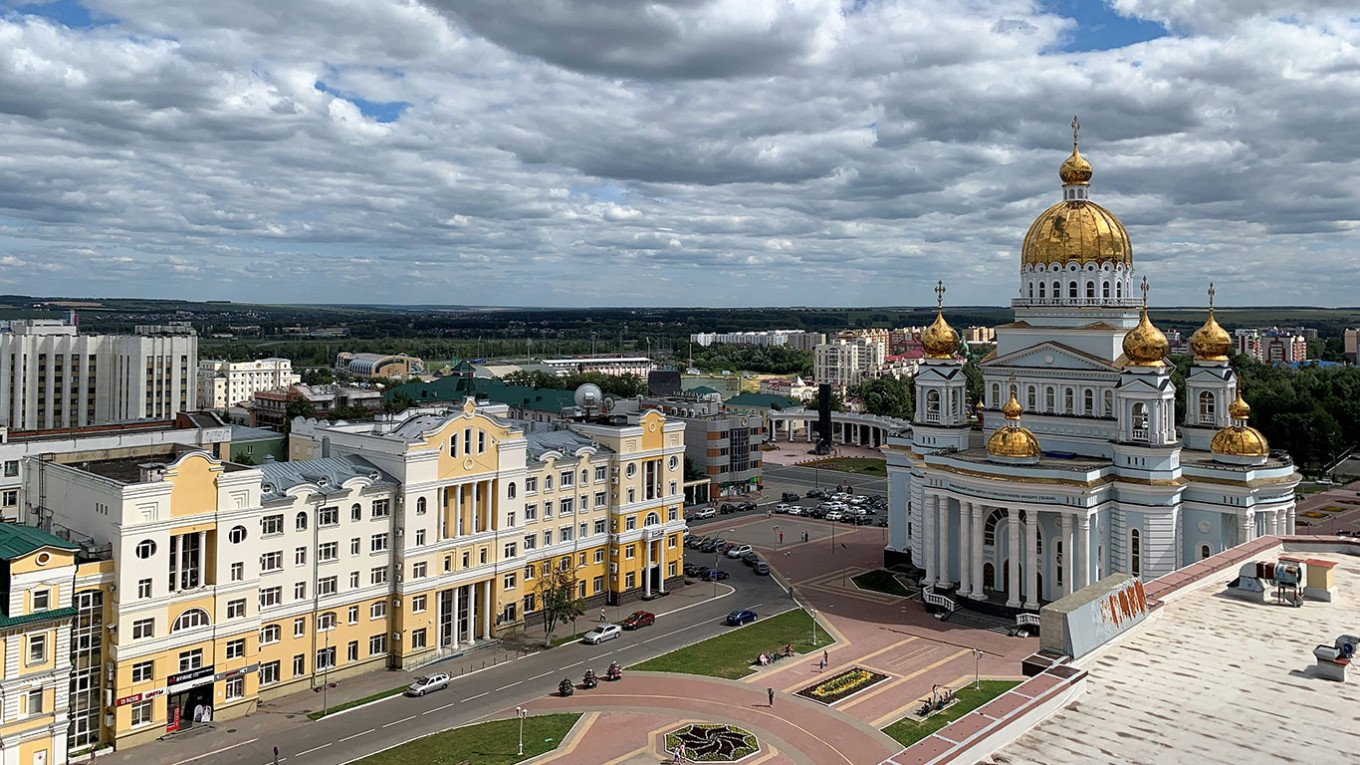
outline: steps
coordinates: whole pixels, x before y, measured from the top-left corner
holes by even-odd
[[[944,619],[947,623],[1009,635],[1015,626],[1014,618],[1008,619],[998,616],[969,609],[965,607],[955,610]]]

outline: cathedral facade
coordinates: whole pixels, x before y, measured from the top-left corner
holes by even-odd
[[[1297,474],[1288,455],[1271,451],[1261,433],[1248,425],[1249,411],[1228,361],[1233,341],[1214,319],[1211,286],[1207,320],[1190,341],[1195,360],[1181,392],[1173,384],[1166,337],[1147,318],[1147,279],[1136,282],[1131,240],[1117,216],[1088,198],[1091,166],[1078,150],[1075,129],[1073,151],[1061,165],[1062,199],[1038,216],[1023,240],[1014,322],[996,328],[996,349],[981,364],[984,382],[981,401],[969,401],[958,334],[945,320],[942,296],[935,321],[921,336],[927,354],[915,382],[915,409],[912,433],[890,439],[885,447],[890,483],[890,537],[886,558],[911,560],[938,593],[1034,610],[1115,571],[1151,579],[1262,535],[1293,533]],[[1177,396],[1185,396],[1184,416],[1177,418]]]

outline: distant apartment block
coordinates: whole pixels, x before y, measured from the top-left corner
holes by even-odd
[[[267,358],[244,362],[231,362],[224,360],[201,360],[198,367],[198,404],[200,408],[221,409],[249,402],[256,392],[286,388],[301,381],[300,375],[293,372],[291,361],[285,358]]]
[[[817,383],[827,383],[842,394],[847,388],[873,376],[872,372],[884,363],[885,356],[882,351],[884,346],[877,338],[840,336],[830,342],[819,345],[814,349],[814,377]]]
[[[1273,327],[1262,329],[1239,329],[1235,331],[1234,336],[1238,352],[1264,363],[1289,363],[1305,361],[1308,356],[1307,337],[1301,328],[1280,328]]]
[[[542,360],[541,365],[546,371],[559,377],[565,377],[572,374],[592,372],[612,376],[635,375],[646,378],[649,373],[655,370],[655,364],[648,357],[612,356],[584,356]]]
[[[379,411],[383,404],[383,394],[381,390],[333,385],[310,386],[298,383],[286,389],[256,392],[248,408],[251,426],[279,428],[290,419],[288,409],[290,402],[301,399],[308,401],[311,406],[311,417],[325,417],[337,409],[350,408],[361,408],[369,412]]]
[[[364,379],[379,377],[386,378],[404,379],[425,373],[424,363],[421,359],[403,354],[384,354],[343,352],[337,355],[335,368],[354,377]]]
[[[1357,361],[1358,348],[1360,348],[1360,329],[1348,328],[1343,332],[1343,351],[1346,359],[1352,363]]]
[[[196,405],[198,339],[192,326],[186,323],[138,326],[132,335],[81,335],[73,320],[29,320],[6,323],[0,330],[0,423],[14,430],[36,430],[77,427],[145,419],[167,419]]]
[[[799,350],[810,351],[817,345],[826,341],[826,334],[799,330],[771,330],[773,331],[718,333],[695,333],[690,335],[690,341],[703,347],[708,347],[715,344],[724,344],[769,347],[785,346]]]

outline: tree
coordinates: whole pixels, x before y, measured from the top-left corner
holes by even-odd
[[[296,417],[310,418],[315,416],[315,411],[313,402],[300,395],[296,395],[287,402],[285,411],[289,422]]]
[[[397,390],[383,403],[383,411],[389,414],[398,414],[415,405],[414,399],[404,391]]]
[[[330,367],[315,367],[303,370],[301,374],[301,382],[308,385],[323,385],[335,382],[335,373]]]
[[[859,400],[868,414],[887,416],[910,420],[913,413],[913,383],[911,379],[899,379],[889,376],[866,380],[853,387],[849,392],[851,397]]]
[[[689,481],[701,479],[706,477],[706,473],[702,470],[687,456],[684,462],[684,480]]]
[[[575,571],[571,558],[567,556],[559,559],[567,565],[553,566],[551,561],[544,561],[542,572],[535,586],[535,592],[543,619],[546,646],[550,643],[553,631],[557,625],[576,618],[584,614],[584,603],[578,596],[578,586]]]

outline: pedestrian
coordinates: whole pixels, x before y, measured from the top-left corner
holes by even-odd
[[[826,666],[826,660],[824,656],[819,662],[819,670],[825,670]]]
[[[274,745],[273,750],[273,765],[278,765],[279,758],[279,754],[278,747]]]
[[[774,699],[774,691],[772,687],[767,687],[768,706],[772,708]]]
[[[784,534],[781,530],[781,532],[779,532],[779,543],[782,545],[784,541]]]
[[[823,655],[823,665],[824,667],[829,664],[829,651],[824,650]]]
[[[599,618],[601,625],[607,621],[606,610],[604,607],[601,607],[599,614]]]

